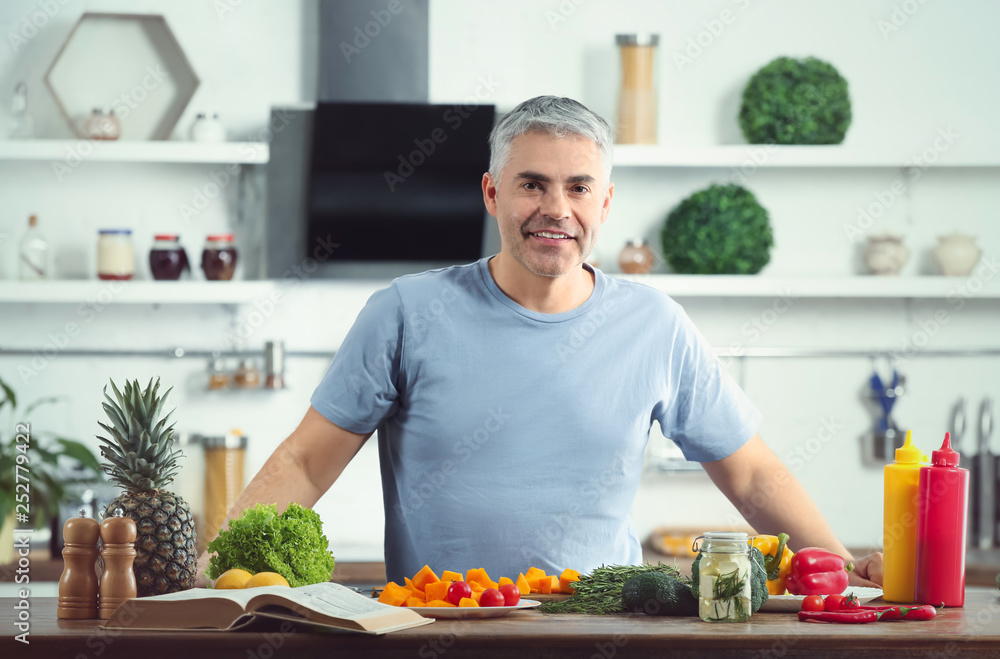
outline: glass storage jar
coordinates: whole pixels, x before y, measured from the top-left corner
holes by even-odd
[[[706,532],[702,538],[699,572],[699,613],[701,620],[709,622],[743,622],[749,620],[751,613],[751,567],[747,534],[742,532]]]
[[[206,237],[206,242],[202,254],[201,266],[206,278],[210,280],[232,280],[237,262],[237,251],[235,247],[233,234],[211,234]]]
[[[189,269],[189,263],[185,250],[179,245],[179,234],[156,234],[154,238],[154,243],[149,254],[149,262],[151,274],[154,280],[178,280],[185,269]]]
[[[132,231],[128,229],[103,229],[99,231],[98,246],[97,269],[98,278],[102,280],[130,280],[134,277],[135,265],[134,250],[132,240]]]

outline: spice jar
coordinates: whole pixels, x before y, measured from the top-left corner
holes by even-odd
[[[619,265],[622,272],[626,274],[649,274],[655,263],[655,256],[652,250],[646,241],[640,239],[629,241],[619,254]]]
[[[247,389],[251,389],[259,387],[261,383],[261,375],[255,364],[253,359],[248,358],[241,361],[233,377],[233,386],[237,388]]]
[[[131,280],[134,275],[135,265],[134,250],[132,242],[131,230],[127,229],[99,229],[97,268],[98,277],[102,280]]]
[[[654,72],[658,34],[620,34],[615,37],[620,50],[621,68],[621,85],[618,102],[617,127],[617,144],[657,144],[657,103]]]
[[[206,279],[211,280],[232,280],[237,262],[237,251],[235,247],[233,234],[211,234],[206,237],[206,242],[203,250],[201,263]]]
[[[230,378],[229,374],[225,369],[225,365],[223,359],[214,359],[209,363],[208,382],[208,390],[220,390],[228,388],[230,383]]]
[[[84,126],[84,132],[86,137],[97,140],[117,140],[121,135],[121,124],[120,120],[109,107],[104,108],[96,107],[87,119]]]
[[[705,532],[700,546],[701,560],[699,567],[699,613],[701,620],[709,622],[745,622],[751,617],[751,567],[747,534],[740,532]]]
[[[284,370],[284,344],[280,341],[267,341],[265,345],[265,388],[272,390],[285,389]]]
[[[151,274],[154,280],[178,280],[185,269],[190,270],[189,262],[185,250],[179,245],[179,236],[175,234],[156,234],[154,238],[154,243],[149,254],[149,262]]]

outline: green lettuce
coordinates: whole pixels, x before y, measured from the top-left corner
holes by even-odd
[[[229,522],[228,529],[222,530],[216,538],[207,545],[208,551],[213,552],[205,576],[214,580],[230,569],[239,568],[254,574],[267,571],[281,574],[294,587],[329,581],[335,564],[334,559],[328,548],[328,541],[322,530],[322,521],[317,513],[296,503],[290,503],[285,512],[279,515],[275,504],[262,504],[246,509],[240,517]]]

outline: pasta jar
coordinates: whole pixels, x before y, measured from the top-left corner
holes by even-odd
[[[128,229],[103,229],[99,231],[98,246],[97,269],[98,278],[102,280],[130,280],[134,277],[135,261],[132,239],[132,231]]]
[[[745,622],[751,617],[751,566],[747,533],[740,532],[705,532],[700,548],[701,558],[699,569],[699,613],[701,620],[709,622]]]

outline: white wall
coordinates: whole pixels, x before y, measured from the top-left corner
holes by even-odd
[[[963,137],[940,158],[956,157],[962,150],[995,149],[1000,139],[994,126],[999,90],[991,83],[1000,60],[990,27],[1000,20],[1000,5],[984,1],[925,3],[899,31],[883,40],[875,21],[892,13],[893,2],[798,3],[793,0],[741,2],[503,2],[436,0],[431,4],[431,102],[461,102],[486,80],[496,87],[484,100],[506,110],[529,96],[550,92],[574,96],[612,120],[616,85],[615,32],[660,32],[661,143],[697,145],[741,142],[734,116],[746,76],[777,55],[816,55],[833,62],[850,81],[855,119],[846,141],[857,148],[916,155],[932,144],[937,129],[951,126]],[[120,2],[70,2],[17,53],[0,46],[0,101],[19,79],[29,80],[40,133],[66,136],[40,79],[74,20],[83,10],[163,12],[203,83],[180,125],[185,128],[196,111],[219,110],[239,139],[253,135],[265,124],[269,105],[312,100],[314,2],[247,3],[219,17],[211,2]],[[867,359],[809,360],[753,360],[732,369],[766,417],[761,433],[780,456],[810,450],[795,471],[847,544],[878,544],[880,533],[880,469],[861,466],[859,439],[872,425],[861,395],[871,368]],[[204,232],[235,226],[232,198],[218,200],[185,227],[176,210],[208,177],[213,168],[86,163],[62,184],[54,184],[48,163],[0,165],[0,280],[12,277],[13,246],[28,213],[38,213],[61,253],[83,255],[60,262],[67,275],[85,275],[97,226],[128,223],[137,229],[136,243],[155,232],[177,229],[195,254]],[[17,373],[32,360],[0,356],[0,374],[17,386],[23,400],[60,393],[69,398],[37,421],[40,426],[94,442],[101,387],[108,379],[157,375],[175,384],[180,429],[209,434],[240,426],[251,438],[248,473],[258,469],[272,449],[297,423],[327,365],[325,359],[290,360],[287,392],[205,395],[200,384],[205,365],[197,360],[81,359],[58,355],[25,381]],[[995,345],[996,302],[974,301],[959,311],[945,301],[797,301],[756,339],[744,326],[769,309],[772,299],[712,300],[680,300],[713,345],[901,348],[940,307],[949,313],[949,323],[929,338],[929,347]],[[765,274],[850,274],[856,270],[856,248],[844,238],[843,227],[901,172],[872,170],[761,170],[746,182],[771,213],[777,243]],[[904,232],[914,255],[903,274],[928,272],[927,252],[938,235],[956,228],[979,235],[985,254],[996,255],[1000,229],[993,220],[1000,201],[996,170],[926,172],[875,228]],[[214,347],[248,312],[211,307],[111,306],[87,323],[73,347]],[[898,421],[914,428],[920,447],[928,450],[946,428],[948,408],[956,397],[1000,396],[995,359],[936,359],[913,357],[900,367],[908,377],[908,393],[896,408]],[[637,235],[655,239],[666,212],[684,196],[730,171],[615,170],[616,198],[596,255],[610,271],[624,239]],[[382,521],[376,450],[370,442],[319,505],[334,552],[340,559],[380,557]],[[347,297],[333,298],[312,281],[289,297],[247,341],[252,348],[276,336],[295,349],[335,349],[366,298],[364,285]],[[702,474],[646,474],[633,512],[641,535],[662,524],[710,526],[728,523],[729,505]],[[0,347],[41,347],[68,322],[82,319],[76,306],[0,305]],[[737,17],[692,64],[679,71],[670,58],[726,7]],[[38,7],[36,1],[18,0],[0,5],[0,34],[5,35]],[[840,427],[828,443],[811,442],[824,422]],[[566,20],[550,25],[549,11]]]

